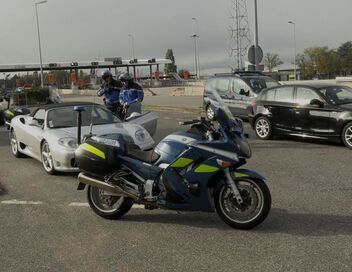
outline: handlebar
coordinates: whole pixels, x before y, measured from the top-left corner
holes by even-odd
[[[183,122],[179,122],[179,125],[189,125],[199,123],[201,122],[201,120],[193,119],[195,120],[185,121]]]

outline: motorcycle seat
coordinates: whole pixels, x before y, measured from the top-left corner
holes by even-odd
[[[126,156],[151,164],[155,163],[160,157],[160,155],[153,150],[155,149],[145,150],[145,151],[140,149],[137,145],[132,144],[128,144],[126,147]]]

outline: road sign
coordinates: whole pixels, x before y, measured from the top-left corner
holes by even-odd
[[[248,60],[251,64],[255,64],[255,47],[254,45],[253,45],[249,47],[248,52]],[[257,60],[256,63],[258,63],[258,64],[262,61],[263,57],[263,52],[260,46],[258,46],[256,52],[257,52],[256,59]]]
[[[104,61],[107,62],[121,62],[122,64],[122,58],[120,57],[107,57],[109,58],[104,58]]]

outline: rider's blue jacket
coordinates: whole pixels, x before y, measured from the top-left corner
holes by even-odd
[[[129,106],[132,103],[136,102],[140,102],[143,101],[144,97],[144,95],[143,90],[133,89],[122,89],[119,96],[119,100],[121,104],[125,104],[126,102]]]
[[[97,92],[98,96],[104,96],[105,100],[104,99],[105,104],[110,105],[119,103],[120,93],[121,87],[121,83],[115,80],[114,80],[109,84],[103,84],[101,87]]]
[[[131,82],[128,86],[121,89],[120,96],[119,100],[122,105],[126,103],[129,105],[132,103],[136,102],[140,102],[143,101],[144,97],[144,93],[142,88],[139,84],[135,82]]]

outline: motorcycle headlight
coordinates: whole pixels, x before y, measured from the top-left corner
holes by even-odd
[[[64,138],[60,138],[58,141],[59,144],[65,147],[72,148],[77,148],[78,144],[77,146],[77,139],[72,137],[66,137]]]

